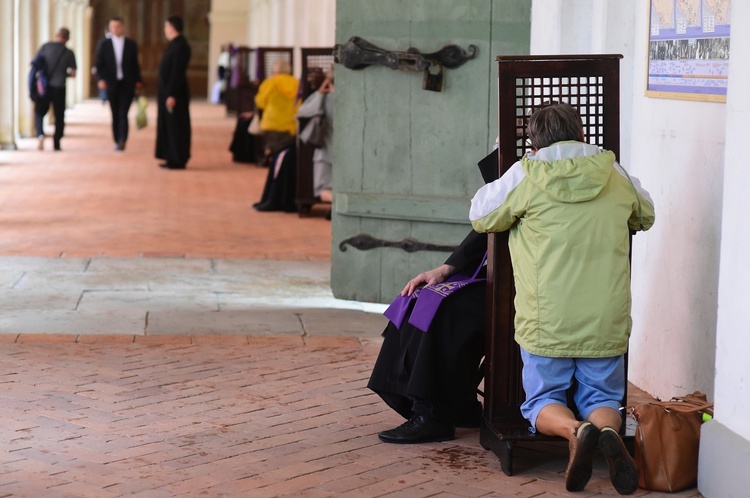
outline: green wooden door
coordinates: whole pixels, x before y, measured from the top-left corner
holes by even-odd
[[[443,88],[441,92],[423,90],[423,72],[398,71],[378,64],[355,71],[336,64],[334,159],[334,206],[332,246],[332,286],[335,297],[371,302],[389,302],[412,276],[439,265],[470,230],[468,219],[469,200],[482,182],[476,163],[491,150],[497,133],[497,83],[495,59],[497,55],[528,54],[531,0],[339,0],[337,4],[336,41],[341,45],[355,35],[387,51],[406,51],[411,46],[426,54],[454,44],[468,51],[470,44],[477,47],[476,57],[456,69],[443,69]],[[409,239],[429,248],[410,253],[395,244]],[[374,249],[355,248],[352,244],[364,237],[375,242]],[[430,244],[444,249],[430,250]]]

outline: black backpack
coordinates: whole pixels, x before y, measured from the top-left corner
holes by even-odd
[[[37,102],[47,94],[48,76],[45,59],[40,53],[32,60],[28,79],[29,91],[29,95],[32,101]]]

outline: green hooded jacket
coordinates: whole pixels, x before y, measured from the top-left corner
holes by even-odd
[[[527,156],[513,166],[498,180],[481,188],[472,199],[470,219],[477,232],[498,232],[510,229],[509,244],[516,288],[515,307],[515,337],[520,346],[532,354],[549,357],[611,357],[626,353],[631,326],[630,264],[629,260],[630,230],[648,230],[654,224],[654,206],[648,193],[616,163],[614,153],[586,143],[572,141],[557,143]]]

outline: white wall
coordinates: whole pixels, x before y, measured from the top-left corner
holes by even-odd
[[[621,162],[651,193],[656,205],[656,224],[649,232],[634,237],[632,281],[634,326],[631,341],[629,376],[632,382],[653,395],[664,398],[699,390],[713,396],[714,360],[722,197],[725,115],[726,104],[650,98],[644,97],[647,63],[648,1],[624,2],[617,0],[536,0],[532,12],[532,53],[620,53],[624,55],[621,65]]]
[[[636,236],[633,259],[633,307],[634,325],[631,343],[631,381],[647,391],[663,399],[700,389],[713,399],[719,258],[721,227],[726,104],[650,98],[645,96],[647,38],[648,34],[648,3],[642,0],[637,3],[635,28],[636,54],[643,54],[635,67],[637,83],[631,123],[633,170],[652,193],[656,204],[656,226],[644,236]]]
[[[208,95],[210,99],[211,89],[218,77],[217,73],[218,59],[222,45],[229,43],[239,45],[246,45],[249,37],[248,31],[249,5],[248,0],[212,0],[209,15],[210,30],[209,35],[209,54]]]
[[[335,20],[336,0],[248,0],[249,6],[249,37],[246,45],[253,47],[267,47],[279,46],[295,48],[295,76],[300,77],[300,48],[334,47],[335,39]]]
[[[300,47],[333,47],[335,36],[335,8],[336,0],[212,0],[210,16],[209,65],[208,94],[217,78],[217,62],[221,45],[229,42],[250,47],[295,47],[295,61],[300,61]],[[295,63],[295,74],[298,78],[301,74],[300,65]]]

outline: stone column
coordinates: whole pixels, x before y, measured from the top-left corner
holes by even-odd
[[[15,68],[15,79],[16,89],[14,98],[16,122],[16,132],[18,136],[27,138],[35,136],[34,121],[34,106],[29,97],[28,86],[28,75],[30,63],[36,54],[38,47],[36,41],[38,37],[37,32],[38,25],[36,17],[38,13],[36,2],[18,1],[15,26],[16,63]]]
[[[92,76],[91,69],[93,62],[91,59],[91,48],[92,44],[91,33],[91,27],[93,12],[93,8],[85,4],[88,2],[83,2],[80,8],[80,12],[79,31],[81,35],[80,50],[80,54],[77,54],[78,71],[77,76],[79,92],[79,102],[89,97],[89,90],[90,80]]]
[[[14,90],[14,67],[15,37],[14,23],[17,0],[0,0],[0,149],[16,149],[15,139]]]

